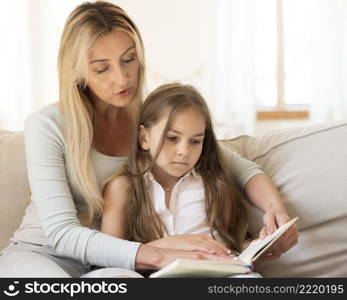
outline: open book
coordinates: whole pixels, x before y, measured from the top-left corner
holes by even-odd
[[[267,236],[263,239],[257,239],[251,242],[249,246],[241,253],[237,259],[223,260],[200,260],[178,259],[160,270],[150,275],[149,278],[166,277],[225,277],[237,274],[244,274],[252,271],[252,264],[257,259],[292,225],[297,221],[298,217],[296,217],[277,229],[275,232]]]

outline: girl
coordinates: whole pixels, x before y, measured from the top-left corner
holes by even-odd
[[[102,231],[117,237],[136,241],[157,247],[181,250],[197,250],[226,256],[232,252],[236,254],[242,251],[249,238],[247,231],[248,225],[246,209],[239,197],[232,174],[236,162],[227,163],[225,159],[225,150],[217,143],[207,105],[199,93],[191,86],[176,84],[168,84],[158,88],[149,95],[142,107],[138,120],[133,146],[128,162],[120,173],[116,173],[109,181],[105,189],[104,196],[105,200],[102,221]],[[237,169],[239,180],[244,177],[248,170]]]

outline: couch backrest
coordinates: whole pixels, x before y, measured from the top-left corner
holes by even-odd
[[[347,213],[347,123],[313,125],[304,127],[273,131],[261,137],[242,136],[224,143],[245,157],[258,163],[274,183],[284,197],[288,212],[293,216],[299,216],[298,226],[301,234],[299,244],[284,255],[279,260],[261,265],[261,271],[267,277],[347,277]],[[251,229],[255,235],[262,225],[262,214],[256,209],[249,205],[251,221]]]
[[[7,245],[9,239],[12,235],[13,231],[18,228],[26,207],[30,198],[29,188],[27,179],[25,159],[24,149],[23,132],[14,132],[0,131],[0,208],[0,250]]]

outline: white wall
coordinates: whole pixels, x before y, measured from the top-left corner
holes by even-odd
[[[186,83],[195,84],[202,92],[206,96],[211,97],[207,88],[209,80],[211,64],[215,58],[213,52],[215,46],[214,37],[216,22],[216,18],[217,2],[208,0],[178,0],[174,1],[142,0],[121,0],[112,2],[121,6],[130,16],[138,26],[142,35],[145,46],[148,75],[147,85],[149,91],[162,83],[180,80]]]

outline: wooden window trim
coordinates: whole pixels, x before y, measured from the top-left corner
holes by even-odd
[[[257,111],[257,116],[256,116],[258,121],[265,120],[295,120],[293,119],[300,120],[305,120],[309,119],[309,111],[307,110],[282,110],[278,109],[280,110],[269,110]]]
[[[309,108],[305,105],[289,105],[285,103],[285,89],[284,78],[285,74],[284,65],[284,58],[285,54],[284,43],[283,15],[283,0],[277,0],[277,15],[276,19],[277,27],[277,67],[276,71],[277,93],[277,105],[270,109],[263,108],[257,110],[256,120],[305,120],[309,119]]]

